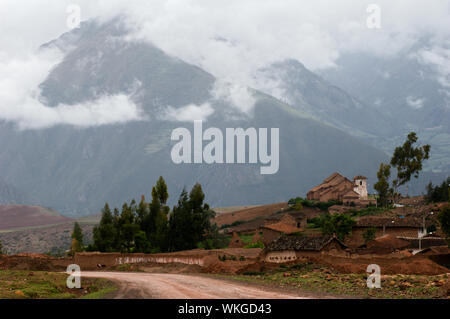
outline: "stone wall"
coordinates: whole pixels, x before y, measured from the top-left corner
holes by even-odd
[[[163,264],[172,263],[178,263],[204,266],[204,256],[183,256],[172,254],[141,254],[137,253],[133,254],[107,253],[77,253],[73,259],[73,263],[78,265],[83,269],[93,269],[107,267],[111,267],[125,264],[148,263],[159,263]]]

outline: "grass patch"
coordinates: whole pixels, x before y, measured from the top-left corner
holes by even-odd
[[[0,299],[62,299],[87,298],[100,298],[106,294],[115,290],[116,286],[113,282],[103,279],[85,278],[81,277],[81,282],[82,288],[78,289],[70,289],[66,287],[67,274],[62,273],[39,271],[26,271],[0,270]]]
[[[240,239],[241,239],[243,243],[248,244],[250,244],[252,242],[254,234],[242,234],[241,236],[240,234]]]

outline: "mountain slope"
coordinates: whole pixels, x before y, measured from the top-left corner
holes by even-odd
[[[313,119],[302,112],[272,97],[252,90],[256,103],[250,114],[241,113],[227,98],[218,98],[211,93],[217,81],[211,74],[168,55],[148,43],[130,42],[121,38],[126,33],[118,21],[101,25],[92,22],[83,25],[76,35],[67,34],[53,44],[67,48],[64,60],[54,68],[42,85],[42,100],[53,106],[63,103],[71,104],[86,101],[103,94],[125,93],[147,113],[147,120],[118,125],[108,125],[83,129],[62,126],[32,131],[18,131],[10,124],[0,125],[0,168],[6,181],[14,181],[19,188],[27,191],[47,206],[51,206],[68,215],[77,215],[98,212],[107,200],[113,206],[121,205],[124,201],[150,193],[151,187],[161,174],[168,183],[171,204],[175,203],[182,188],[199,181],[204,187],[208,202],[214,206],[246,205],[279,202],[305,192],[335,170],[351,177],[360,173],[368,176],[371,184],[380,161],[386,160],[383,153],[342,131]],[[215,111],[204,124],[204,128],[215,127],[222,129],[239,127],[280,128],[280,168],[276,175],[260,175],[260,164],[187,164],[175,165],[171,159],[171,133],[174,128],[185,127],[193,131],[192,122],[178,122],[165,120],[163,115],[168,105],[177,110],[192,103],[197,104],[210,103]]]
[[[0,230],[11,230],[19,228],[33,227],[38,226],[43,226],[62,223],[72,220],[61,215],[57,212],[50,209],[38,206],[12,205],[2,205],[0,208]]]
[[[324,70],[320,74],[332,83],[342,88],[365,103],[369,108],[383,113],[398,121],[401,125],[396,126],[396,139],[382,147],[387,150],[392,149],[394,145],[401,143],[407,133],[413,130],[417,132],[422,142],[431,144],[431,159],[426,164],[427,170],[432,170],[436,172],[450,172],[450,91],[443,78],[445,69],[431,63],[424,58],[434,53],[435,49],[426,42],[420,41],[413,46],[393,56],[381,57],[361,53],[343,55],[337,62],[337,68]]]
[[[314,116],[323,122],[328,123],[334,126],[366,140],[374,140],[378,137],[382,136],[385,138],[391,136],[395,129],[395,125],[393,120],[374,109],[369,108],[361,102],[340,88],[331,84],[316,74],[305,68],[303,64],[295,60],[288,60],[283,62],[275,63],[268,68],[260,71],[268,77],[280,84],[278,89],[284,92],[282,98],[288,102],[292,107]]]

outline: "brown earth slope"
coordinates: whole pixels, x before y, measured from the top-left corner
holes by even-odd
[[[0,230],[8,230],[20,228],[33,227],[45,225],[59,224],[71,221],[72,219],[62,216],[58,212],[51,209],[38,206],[12,205],[0,205]]]
[[[274,213],[281,210],[288,208],[288,204],[285,202],[281,203],[266,205],[255,207],[250,208],[228,213],[221,214],[214,219],[218,226],[221,226],[226,224],[229,225],[237,221],[248,221],[252,220],[256,218],[269,216]]]

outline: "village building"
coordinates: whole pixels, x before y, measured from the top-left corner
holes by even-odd
[[[280,222],[278,223],[274,223],[266,225],[262,227],[261,227],[263,242],[266,246],[283,235],[287,235],[301,232],[303,229],[297,227],[292,225],[283,223],[284,222]]]
[[[423,249],[422,250],[418,252],[418,254],[423,255],[443,255],[450,256],[450,246],[449,248],[446,244],[445,246],[433,246]],[[448,256],[447,259],[448,261]]]
[[[258,231],[263,227],[268,225],[273,224],[279,223],[289,225],[298,228],[305,228],[307,223],[307,218],[305,214],[301,212],[297,211],[290,211],[292,212],[280,213],[274,214],[266,218],[262,218],[252,221],[230,228],[226,232],[227,234],[231,234],[235,232],[239,234],[252,234]]]
[[[401,251],[406,249],[411,245],[407,240],[400,239],[395,236],[389,234],[373,239],[367,243],[360,246],[357,252],[360,254],[389,254],[395,252]]]
[[[374,200],[369,200],[367,189],[367,178],[360,175],[354,177],[352,181],[338,173],[334,173],[327,178],[319,185],[311,189],[307,194],[307,199],[323,202],[327,202],[332,200],[341,201],[346,205],[351,205],[366,206],[371,203],[375,203]]]
[[[230,241],[228,248],[241,248],[245,246],[244,242],[242,240],[236,232],[234,232]]]
[[[377,238],[386,235],[390,235],[397,237],[417,238],[422,237],[427,233],[426,228],[431,224],[427,221],[424,229],[423,219],[412,217],[406,217],[402,218],[398,217],[363,217],[356,221],[356,223],[352,230],[352,235],[345,240],[347,245],[358,247],[365,243],[363,235],[366,230],[370,228],[375,228],[376,231],[375,236]]]
[[[307,223],[307,219],[304,213],[299,211],[294,211],[292,212],[288,212],[284,214],[276,214],[269,217],[264,220],[265,224],[266,225],[278,223],[281,223],[293,226],[297,228],[305,228]]]
[[[429,236],[425,236],[421,238],[416,237],[412,237],[400,236],[398,238],[408,242],[409,244],[408,248],[415,250],[422,250],[427,248],[436,247],[448,247],[448,244],[445,238],[439,237]]]
[[[272,263],[282,263],[295,261],[307,257],[316,256],[319,254],[328,254],[338,256],[347,256],[346,248],[348,247],[345,245],[335,237],[328,236],[305,237],[292,235],[293,236],[283,236],[272,242],[267,248],[265,252],[264,261]]]

